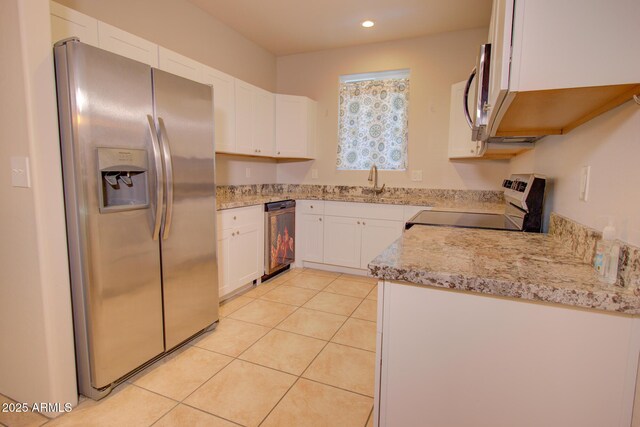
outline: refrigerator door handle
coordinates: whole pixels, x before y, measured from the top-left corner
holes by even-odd
[[[156,130],[153,118],[151,115],[147,115],[149,129],[151,137],[156,174],[156,206],[154,226],[152,235],[153,240],[157,240],[159,237],[162,220],[162,212],[164,193],[164,187],[163,166],[161,160],[160,144],[159,144]]]
[[[165,222],[163,232],[163,241],[168,238],[172,222],[173,202],[173,172],[171,151],[169,145],[169,141],[163,119],[158,116],[158,122],[160,130],[160,138],[162,149],[164,164],[166,172],[166,198],[167,202],[166,209]]]

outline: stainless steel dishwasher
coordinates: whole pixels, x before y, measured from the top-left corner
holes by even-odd
[[[274,275],[286,268],[295,261],[295,207],[296,203],[293,199],[275,202],[265,204],[265,277],[269,277]]]

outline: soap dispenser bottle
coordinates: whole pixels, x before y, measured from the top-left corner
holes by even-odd
[[[594,260],[594,266],[601,282],[609,284],[614,284],[617,279],[619,252],[620,254],[620,246],[615,240],[616,231],[612,221],[610,220],[608,225],[604,229],[602,235],[602,239],[597,242],[596,249],[596,254]]]

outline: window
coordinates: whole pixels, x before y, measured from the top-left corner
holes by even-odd
[[[409,70],[401,70],[375,73],[341,76],[339,96],[339,129],[337,153],[337,170],[368,170],[374,164],[381,170],[405,170],[407,166],[409,75]]]

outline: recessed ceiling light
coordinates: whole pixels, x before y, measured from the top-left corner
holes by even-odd
[[[361,25],[366,28],[369,28],[374,26],[375,24],[374,22],[370,20],[365,20],[367,21],[362,22]]]

